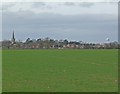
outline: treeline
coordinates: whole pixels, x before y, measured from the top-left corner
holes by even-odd
[[[17,41],[13,43],[11,43],[13,42],[9,40],[5,40],[1,42],[2,45],[0,46],[4,49],[118,49],[120,48],[120,44],[118,42],[102,43],[87,43],[80,41],[79,42],[75,41],[68,41],[67,39],[63,40],[56,40],[48,38],[42,39],[40,38],[36,40],[37,39],[33,39],[27,38],[25,42]]]

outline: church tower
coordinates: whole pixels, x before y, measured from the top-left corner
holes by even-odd
[[[13,45],[14,43],[15,45],[15,39],[14,30],[13,33],[11,41]]]

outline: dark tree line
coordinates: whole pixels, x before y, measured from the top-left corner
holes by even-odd
[[[85,43],[81,41],[80,42],[74,41],[68,41],[67,39],[63,40],[57,40],[51,39],[47,37],[48,38],[43,39],[39,38],[40,39],[33,39],[27,38],[25,42],[16,41],[13,45],[12,42],[8,40],[4,41],[2,41],[2,48],[5,49],[63,49],[67,48],[76,49],[116,49],[120,48],[120,44],[117,43],[119,42],[113,42],[100,44],[96,43],[98,44],[94,43]]]

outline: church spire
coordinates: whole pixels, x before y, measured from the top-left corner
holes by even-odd
[[[13,37],[11,38],[15,39],[14,34],[14,29],[13,31]]]
[[[12,41],[12,44],[15,44],[15,38],[14,31],[13,29],[13,33],[11,41]]]

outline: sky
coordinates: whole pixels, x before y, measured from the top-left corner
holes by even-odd
[[[59,39],[66,39],[70,41],[81,41],[88,42],[101,43],[106,42],[106,38],[109,38],[111,42],[114,41],[118,41],[118,3],[116,2],[106,2],[102,1],[104,2],[4,2],[3,1],[1,11],[2,9],[2,40],[6,40],[11,39],[13,30],[15,32],[15,36],[16,40],[19,40],[24,41],[28,38],[34,39],[41,38],[49,37],[49,38],[61,40]]]

